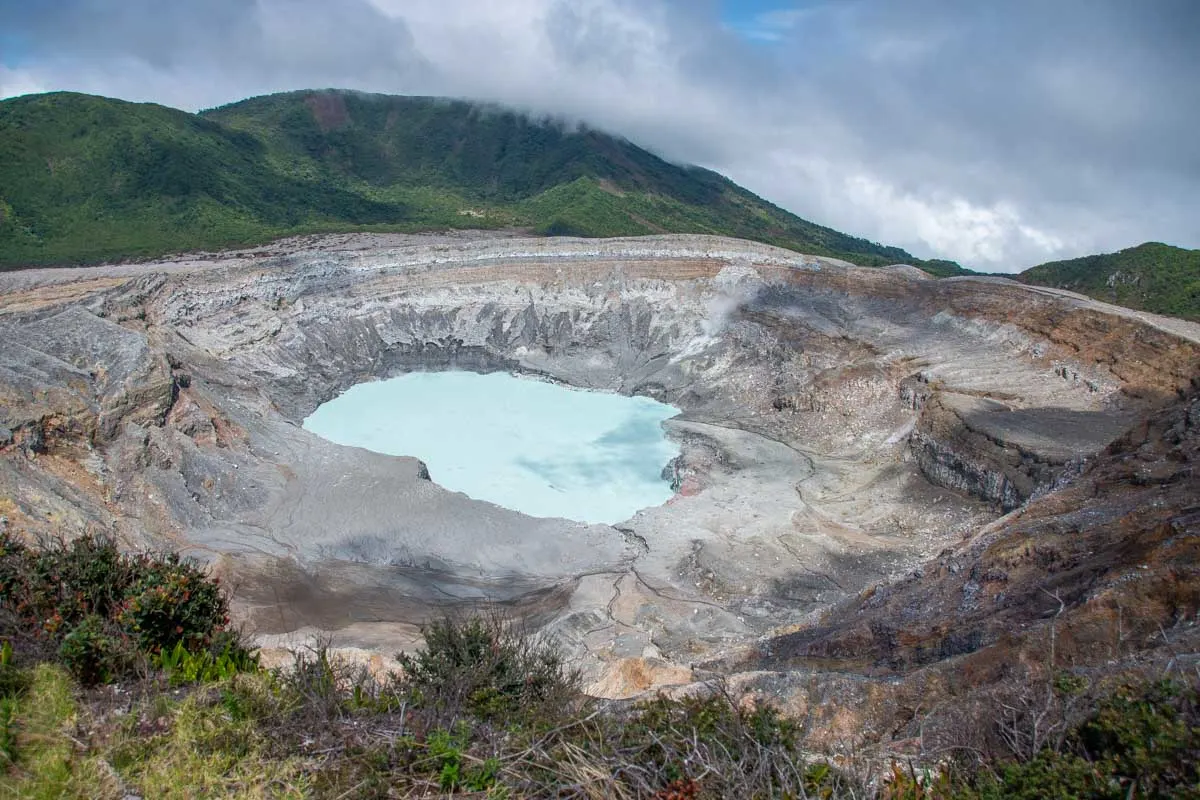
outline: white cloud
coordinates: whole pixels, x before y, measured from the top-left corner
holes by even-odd
[[[272,91],[333,86],[371,91],[471,97],[591,122],[671,157],[713,168],[806,218],[860,236],[988,270],[1019,269],[1050,258],[1123,247],[1149,238],[1200,247],[1194,216],[1200,201],[1200,101],[1197,57],[1178,23],[1151,30],[1155,15],[1126,12],[1119,1],[1065,0],[1057,4],[1018,0],[1000,17],[948,0],[837,2],[766,14],[738,34],[724,28],[710,4],[670,0],[329,0],[182,0],[168,5],[142,0],[64,0],[55,4],[0,5],[0,26],[19,31],[34,46],[20,68],[0,68],[0,96],[53,88],[68,88],[195,109]],[[770,35],[779,46],[757,45],[747,37]]]
[[[845,230],[874,232],[873,239],[902,247],[920,257],[948,258],[984,271],[1013,271],[1060,256],[1084,244],[1042,228],[1025,218],[1017,206],[1004,200],[987,206],[941,191],[922,193],[904,190],[875,175],[855,170],[855,166],[846,162],[828,162],[818,157],[798,158],[792,152],[775,152],[769,156],[772,168],[763,173],[749,166],[735,173],[749,186],[776,183],[778,196],[788,204],[801,209],[812,218],[842,217]],[[787,176],[794,185],[780,185],[778,176]]]
[[[14,97],[29,94],[44,92],[50,90],[52,85],[41,82],[36,76],[26,69],[12,69],[0,64],[0,98]]]
[[[1062,252],[1067,244],[1063,239],[1026,222],[1013,204],[1006,201],[989,206],[975,205],[963,197],[945,196],[922,197],[900,191],[875,177],[864,175],[854,175],[844,178],[847,201],[877,217],[875,227],[890,235],[889,241],[919,242],[918,250],[941,254],[962,262],[1000,269],[1013,266],[1009,261],[1019,254],[1029,258],[1038,258]]]

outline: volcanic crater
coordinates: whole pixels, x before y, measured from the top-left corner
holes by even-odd
[[[105,532],[131,547],[173,548],[207,561],[231,585],[241,621],[267,646],[327,631],[340,646],[388,654],[418,642],[420,623],[449,609],[497,602],[559,640],[584,666],[594,694],[621,698],[660,684],[685,684],[707,674],[790,663],[770,641],[829,658],[838,648],[796,639],[830,624],[831,612],[919,574],[930,561],[1014,520],[1033,504],[1071,487],[1118,437],[1189,395],[1200,372],[1200,327],[996,278],[933,279],[913,267],[865,268],[739,240],[685,235],[608,240],[535,239],[493,234],[351,235],[296,238],[255,250],[86,269],[32,270],[0,275],[0,487],[4,525],[34,536]],[[683,410],[664,425],[683,452],[669,467],[674,499],[613,526],[534,518],[442,489],[418,460],[334,445],[300,427],[312,410],[353,385],[410,371],[508,371],[578,387],[652,397]],[[990,632],[946,638],[949,656],[985,646]]]

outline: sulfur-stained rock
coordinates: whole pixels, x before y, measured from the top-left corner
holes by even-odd
[[[605,666],[599,679],[584,689],[589,695],[604,699],[627,699],[665,688],[687,685],[694,680],[692,670],[657,658],[627,658],[613,662]]]

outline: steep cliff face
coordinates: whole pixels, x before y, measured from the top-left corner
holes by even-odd
[[[1083,463],[1135,422],[1136,413],[1116,411],[1084,411],[1056,408],[1020,410],[997,400],[938,391],[926,402],[910,439],[911,450],[924,475],[937,484],[969,493],[994,503],[1005,512],[1014,510],[1039,493],[1045,493],[1067,474],[1076,474]]]
[[[0,276],[0,493],[8,526],[33,534],[110,530],[134,545],[169,545],[209,559],[235,585],[242,617],[264,637],[317,628],[336,631],[346,643],[387,648],[411,642],[415,624],[444,605],[494,599],[530,614],[582,657],[596,683],[620,694],[620,674],[683,675],[675,666],[720,658],[757,637],[791,629],[879,584],[875,597],[900,597],[915,570],[1008,512],[1070,501],[1071,513],[1092,519],[1080,486],[1112,440],[1184,392],[1200,370],[1198,329],[1004,281],[935,281],[910,268],[871,270],[725,238],[677,237],[600,241],[358,236],[308,239],[267,251],[89,271],[49,270]],[[315,407],[355,383],[410,369],[510,370],[589,388],[650,395],[684,409],[667,427],[684,452],[672,466],[677,498],[614,527],[531,518],[442,490],[415,459],[386,457],[321,441],[298,426]],[[896,650],[903,610],[887,605],[872,629],[851,618],[780,642],[769,664],[846,656],[861,645],[861,662],[936,658],[984,646],[990,629],[914,634],[927,647],[919,658]],[[1095,525],[1114,523],[1124,511],[1104,505]]]
[[[1056,624],[1056,656],[1062,663],[1093,664],[1153,646],[1167,645],[1181,626],[1190,628],[1200,607],[1200,473],[1200,380],[1183,397],[1130,428],[1103,451],[1069,484],[982,528],[903,579],[867,589],[856,598],[831,609],[820,624],[767,641],[750,660],[758,667],[796,667],[812,661],[903,673],[954,656],[974,654],[973,663],[995,662],[995,667],[1019,657],[1024,646],[1046,647],[1050,620]]]
[[[26,321],[5,320],[0,323],[0,339],[8,343],[0,364],[6,401],[0,413],[0,427],[10,432],[0,436],[30,452],[42,452],[78,443],[97,444],[112,440],[126,422],[161,424],[173,400],[174,387],[164,355],[152,352],[145,337],[77,307],[68,307],[60,312]]]

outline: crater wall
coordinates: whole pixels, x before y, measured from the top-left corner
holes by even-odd
[[[683,670],[761,636],[793,628],[870,585],[903,576],[977,528],[1069,482],[1121,432],[1183,392],[1200,370],[1196,327],[1109,307],[1077,297],[990,279],[933,280],[913,268],[865,269],[745,242],[700,236],[598,241],[415,236],[309,238],[241,254],[86,270],[40,270],[0,276],[0,510],[8,526],[31,535],[106,530],[134,546],[180,546],[230,577],[243,618],[265,638],[333,630],[349,645],[393,649],[411,642],[418,623],[445,605],[491,601],[511,604],[577,650],[605,693],[624,659],[664,659]],[[669,470],[679,491],[671,502],[612,527],[528,517],[442,490],[414,459],[387,457],[322,441],[299,427],[306,414],[352,384],[414,370],[508,370],[588,388],[652,396],[684,410],[667,428],[684,450]]]

